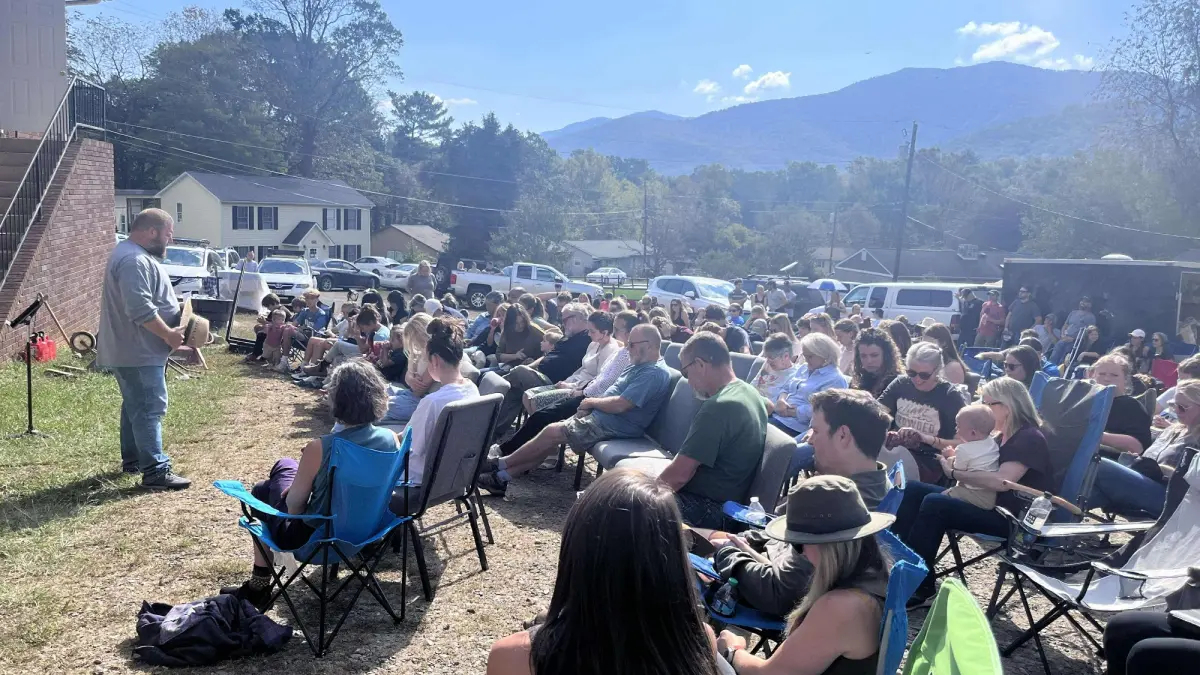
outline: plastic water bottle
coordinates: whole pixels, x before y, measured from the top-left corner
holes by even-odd
[[[1044,492],[1042,495],[1035,499],[1027,511],[1023,522],[1026,527],[1035,531],[1040,531],[1042,527],[1047,521],[1053,507],[1050,493]]]
[[[748,520],[759,527],[763,526],[767,523],[768,517],[758,497],[751,497],[750,503],[746,515]]]
[[[737,579],[730,579],[717,591],[712,604],[712,610],[716,613],[723,616],[734,616],[738,600]]]

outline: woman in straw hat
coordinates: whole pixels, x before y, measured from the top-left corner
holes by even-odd
[[[893,515],[869,512],[851,479],[827,474],[803,481],[789,493],[786,517],[775,518],[765,529],[767,536],[803,547],[803,554],[815,568],[807,594],[787,618],[787,638],[767,660],[747,653],[745,639],[728,631],[721,632],[717,649],[738,673],[804,673],[871,674],[876,673],[880,642],[880,626],[887,589],[890,562],[873,535],[891,525]],[[804,621],[811,614],[815,620]]]

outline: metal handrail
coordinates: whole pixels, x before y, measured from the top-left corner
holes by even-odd
[[[44,199],[56,176],[59,166],[79,128],[104,129],[106,112],[106,92],[103,87],[78,77],[73,77],[34,152],[32,158],[0,220],[0,289],[4,285],[29,230],[40,214]]]

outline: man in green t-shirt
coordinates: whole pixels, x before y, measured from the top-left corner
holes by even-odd
[[[695,527],[719,528],[723,525],[722,505],[729,500],[744,502],[761,463],[766,436],[767,414],[763,399],[753,386],[737,378],[733,371],[728,348],[718,335],[705,332],[694,335],[682,348],[680,370],[698,396],[705,399],[698,410],[680,450],[658,478],[674,490],[684,521]]]

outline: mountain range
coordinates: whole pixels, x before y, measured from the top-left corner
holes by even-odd
[[[1115,110],[1096,100],[1102,73],[1079,71],[1053,71],[1001,61],[949,69],[909,68],[852,84],[835,92],[743,104],[690,118],[654,111],[641,112],[618,118],[596,117],[542,133],[549,145],[562,154],[589,148],[606,155],[646,159],[658,171],[669,174],[689,173],[697,165],[713,163],[749,170],[776,170],[795,160],[844,165],[861,156],[894,158],[907,140],[906,131],[914,120],[919,124],[918,147],[939,147],[949,150],[971,150],[983,158],[1068,155],[1098,141],[1105,125],[1115,119]]]

